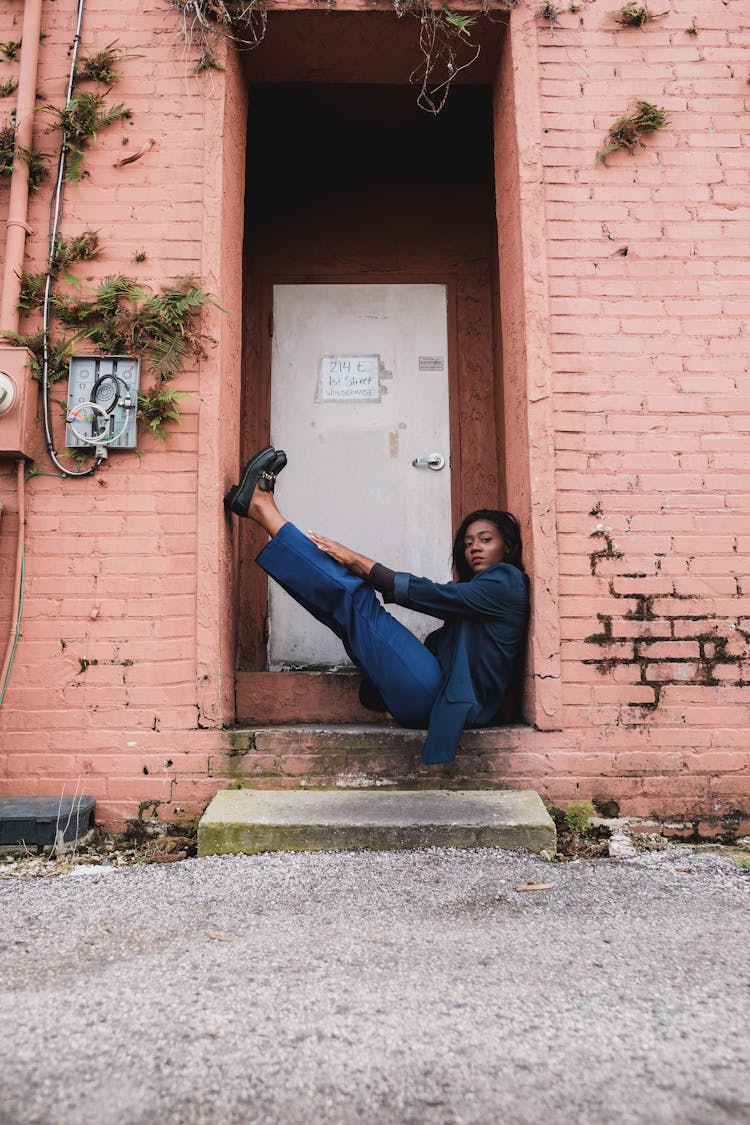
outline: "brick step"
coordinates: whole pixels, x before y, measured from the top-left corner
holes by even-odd
[[[198,831],[198,852],[199,856],[234,853],[254,854],[267,851],[394,850],[431,847],[473,848],[477,847],[520,848],[552,855],[556,847],[556,829],[538,794],[532,791],[475,790],[458,792],[442,789],[413,792],[375,790],[341,792],[301,790],[225,790],[215,796],[200,821]]]
[[[237,720],[242,724],[335,723],[367,723],[373,719],[373,713],[364,709],[358,699],[360,676],[352,672],[307,672],[276,671],[272,672],[238,672],[235,679]]]
[[[508,783],[507,773],[529,730],[519,725],[464,731],[459,752],[454,762],[439,766],[424,766],[421,762],[421,751],[426,735],[424,730],[407,730],[394,724],[296,724],[234,728],[227,736],[231,749],[223,762],[212,764],[212,774],[230,776],[239,784],[257,787],[276,785],[336,786],[343,788],[369,787],[422,788],[444,783],[456,788],[480,784],[487,787],[502,787]]]

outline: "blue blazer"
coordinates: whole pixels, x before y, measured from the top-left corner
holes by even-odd
[[[515,663],[523,649],[529,614],[528,581],[519,569],[507,563],[499,563],[479,573],[468,581],[441,584],[403,572],[395,574],[393,602],[440,618],[446,623],[426,638],[425,644],[436,657],[444,674],[441,689],[431,711],[427,738],[422,753],[422,761],[427,764],[452,761],[456,754],[465,725],[480,726],[489,724],[500,709],[512,678]]]

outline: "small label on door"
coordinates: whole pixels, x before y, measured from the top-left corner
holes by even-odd
[[[443,356],[418,356],[418,368],[419,372],[443,372],[445,369],[445,361]]]
[[[377,355],[325,355],[321,360],[315,399],[316,403],[341,402],[379,402],[381,397],[381,391],[379,374],[381,358]]]

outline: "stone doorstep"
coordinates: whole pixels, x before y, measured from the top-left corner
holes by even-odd
[[[523,725],[469,729],[463,732],[459,752],[454,760],[438,766],[425,766],[421,761],[421,751],[427,734],[426,730],[409,730],[389,723],[351,724],[310,723],[246,726],[234,726],[224,731],[225,749],[211,761],[210,774],[250,786],[265,786],[292,787],[299,785],[342,787],[441,788],[447,781],[450,788],[508,788],[507,782],[492,771],[500,755],[508,755],[523,747],[529,728]]]
[[[275,735],[293,733],[338,741],[350,739],[355,736],[378,741],[385,739],[395,739],[409,743],[424,741],[428,730],[404,728],[391,721],[360,723],[339,723],[323,720],[317,722],[257,723],[241,723],[227,729],[239,735],[258,735],[269,738]],[[463,731],[462,740],[473,741],[477,736],[501,740],[531,729],[525,723],[467,728]]]
[[[230,740],[239,748],[251,748],[260,753],[336,753],[373,755],[396,752],[405,756],[419,756],[427,734],[426,730],[406,729],[390,723],[340,724],[322,722],[318,723],[238,726],[229,729]],[[527,727],[523,725],[509,725],[501,727],[487,727],[464,730],[461,740],[461,752],[473,753],[495,749],[509,750],[517,747]]]
[[[395,747],[401,750],[420,750],[427,734],[426,730],[411,730],[387,723],[353,724],[310,723],[306,724],[261,725],[239,728],[238,733],[250,736],[256,749],[260,751],[280,750],[337,751],[363,751],[378,752]]]
[[[235,853],[254,854],[270,851],[368,850],[396,850],[431,847],[528,849],[533,852],[554,854],[556,847],[556,829],[537,792],[526,790],[435,790],[401,791],[371,789],[352,791],[304,790],[223,790],[215,796],[198,824],[198,856]]]

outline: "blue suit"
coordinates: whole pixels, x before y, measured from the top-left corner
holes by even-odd
[[[388,710],[403,727],[429,728],[421,759],[427,764],[451,761],[455,756],[464,726],[490,724],[501,706],[524,643],[528,616],[528,594],[525,576],[516,567],[500,562],[465,582],[440,584],[399,571],[394,578],[394,602],[442,619],[446,624],[428,636],[424,644],[384,609],[372,587],[325,554],[293,525],[286,523],[257,557],[257,563],[303,606],[338,635],[352,661],[379,691]]]

